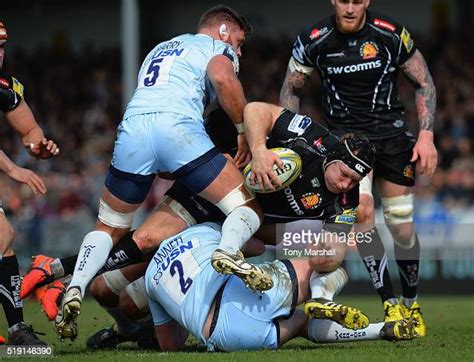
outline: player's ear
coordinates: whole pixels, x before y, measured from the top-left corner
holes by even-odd
[[[230,35],[229,34],[226,24],[222,23],[219,28],[218,33],[219,31],[219,36],[222,41],[227,42],[229,38]]]

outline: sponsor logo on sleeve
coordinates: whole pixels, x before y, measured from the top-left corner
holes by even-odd
[[[24,91],[24,87],[16,78],[12,77],[13,83],[13,88],[14,92],[23,97]]]
[[[405,29],[407,28],[403,28],[401,35],[401,38],[404,45],[408,53],[411,51],[414,45],[414,43],[409,32]]]
[[[322,137],[320,137],[313,142],[313,146],[315,147],[319,154],[324,155],[327,151],[326,147],[323,144]]]
[[[316,39],[327,33],[328,33],[329,29],[326,27],[325,27],[321,29],[314,28],[310,33],[309,38],[312,40]]]
[[[377,27],[383,28],[389,30],[393,32],[396,30],[396,26],[390,23],[383,20],[377,19],[374,20],[374,25],[379,26]]]
[[[379,50],[377,45],[373,42],[371,41],[367,41],[362,44],[359,51],[360,54],[363,59],[370,59],[375,58],[378,54]]]
[[[307,128],[311,125],[312,122],[310,118],[298,115],[294,115],[296,116],[293,118],[288,126],[288,130],[292,132],[297,133],[299,136],[303,134]]]

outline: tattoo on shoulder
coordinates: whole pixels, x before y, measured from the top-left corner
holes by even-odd
[[[432,131],[433,127],[436,109],[436,89],[431,75],[423,55],[417,50],[416,50],[415,54],[400,67],[403,72],[416,88],[416,104],[417,112],[420,124],[420,130],[427,130]]]
[[[306,83],[309,78],[309,76],[303,73],[296,71],[290,71],[288,68],[280,93],[280,104],[281,106],[294,112],[299,112],[300,104],[300,94],[302,89]]]

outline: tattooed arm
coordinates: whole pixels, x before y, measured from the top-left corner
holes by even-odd
[[[300,93],[309,78],[310,74],[306,74],[299,71],[295,69],[289,64],[287,71],[282,87],[280,91],[280,105],[285,108],[294,112],[298,113],[300,108]]]
[[[401,66],[401,69],[407,77],[416,87],[416,105],[418,116],[420,123],[420,130],[425,130],[432,131],[435,116],[436,104],[436,91],[434,83],[424,58],[421,53],[417,50],[413,56]]]
[[[414,55],[400,67],[403,72],[416,88],[416,92],[415,97],[417,112],[420,124],[420,130],[417,142],[415,145],[413,152],[412,162],[418,161],[420,168],[420,172],[431,177],[435,172],[437,164],[437,152],[433,142],[433,126],[435,117],[436,105],[436,90],[433,80],[423,56],[417,49]]]

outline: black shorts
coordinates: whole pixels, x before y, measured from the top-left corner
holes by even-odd
[[[382,140],[371,140],[372,144],[375,146],[376,150],[374,169],[374,179],[379,177],[399,185],[408,186],[414,186],[415,182],[415,163],[410,161],[413,154],[413,149],[416,142],[415,138],[413,136],[409,136],[404,133],[394,137]]]
[[[170,189],[165,194],[177,201],[194,217],[198,224],[205,222],[222,222],[225,220],[225,216],[218,207],[204,199],[194,194],[178,181],[176,181]]]

